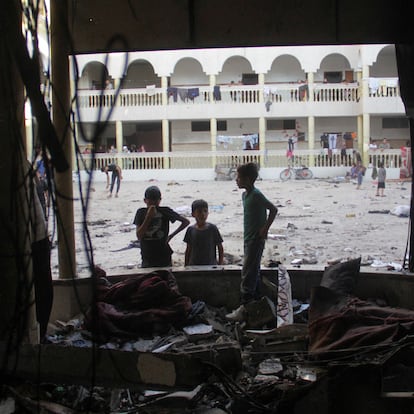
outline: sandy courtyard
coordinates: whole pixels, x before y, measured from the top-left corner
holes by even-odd
[[[267,180],[257,181],[257,186],[279,209],[278,215],[270,230],[261,265],[267,266],[272,262],[280,261],[288,267],[303,264],[324,268],[331,261],[362,256],[362,265],[381,268],[391,263],[401,265],[404,258],[408,235],[409,218],[391,214],[399,206],[410,206],[411,182],[391,181],[386,184],[385,197],[375,197],[376,184],[366,177],[361,188],[357,191],[355,183],[341,181],[316,179],[305,181],[292,181],[284,182]],[[143,199],[145,188],[150,185],[158,185],[162,193],[162,205],[169,206],[194,221],[190,213],[192,200],[203,197],[210,205],[209,221],[217,225],[224,240],[225,264],[241,264],[243,249],[243,238],[241,192],[233,181],[187,181],[183,182],[169,181],[143,181],[133,182],[123,181],[118,198],[108,198],[104,183],[96,183],[90,199],[87,220],[95,265],[99,265],[110,275],[140,266],[141,260],[135,233],[135,227],[132,223],[137,209],[144,206]],[[88,272],[88,264],[85,252],[91,249],[84,244],[82,224],[83,220],[78,188],[75,183],[75,218],[77,270],[80,275]],[[174,266],[183,266],[185,246],[183,239],[185,230],[172,240]],[[52,264],[54,276],[58,276],[57,261],[57,249],[52,249]]]

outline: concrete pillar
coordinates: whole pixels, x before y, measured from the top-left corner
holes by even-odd
[[[162,122],[162,150],[166,155],[169,151],[170,147],[169,128],[169,122],[167,119],[163,119]],[[164,158],[164,168],[169,168],[170,166],[169,157],[167,156],[165,157]]]
[[[118,78],[114,78],[114,88],[116,91],[119,87],[120,89],[121,84],[121,80],[123,79]]]
[[[313,102],[314,100],[314,72],[309,72],[307,73],[308,89],[309,92],[308,97],[308,101]]]
[[[168,83],[168,79],[166,76],[162,76],[161,79],[162,97],[162,105],[167,105],[168,103],[168,97],[167,93]]]
[[[217,121],[215,118],[211,118],[210,121],[210,131],[211,147],[211,151],[215,152],[217,148]]]
[[[115,146],[118,153],[120,153],[122,152],[123,144],[123,128],[122,121],[116,121],[115,128],[116,126],[116,144]]]
[[[369,95],[369,67],[368,65],[364,65],[362,69],[362,94],[361,98],[367,98]]]
[[[357,132],[358,146],[358,150],[360,146],[360,142],[364,141],[363,140],[363,117],[362,115],[358,115],[357,118]]]
[[[361,139],[358,140],[358,148],[362,156],[363,161],[364,165],[368,165],[369,157],[368,153],[369,145],[369,141],[371,133],[370,132],[370,115],[367,113],[363,113],[362,118],[362,134]],[[369,95],[369,65],[364,65],[362,69],[362,99],[366,99]]]
[[[116,141],[117,159],[117,163],[121,168],[125,168],[124,167],[122,163],[122,158],[119,156],[122,154],[123,150],[123,128],[122,121],[116,121],[115,125],[116,131]]]
[[[259,94],[259,101],[260,103],[264,102],[264,92],[265,76],[263,73],[259,73],[258,76]]]
[[[361,140],[359,140],[359,145],[358,145],[360,153],[361,153],[364,165],[368,165],[369,157],[368,152],[369,148],[370,132],[370,116],[368,113],[364,113],[362,117],[363,131],[363,135]]]
[[[55,178],[56,188],[58,250],[59,278],[72,278],[77,276],[75,250],[74,221],[72,175],[72,138],[70,132],[70,115],[71,111],[70,98],[70,83],[68,53],[70,42],[67,36],[66,28],[68,24],[68,7],[67,0],[51,0],[51,8],[51,75],[53,84],[52,93],[52,105],[53,121],[57,135],[61,142],[61,147],[70,166],[65,172],[56,172]]]
[[[356,71],[356,78],[359,88],[358,86],[358,90],[360,100],[362,98],[363,88],[363,83],[362,70],[360,69]]]
[[[308,119],[308,149],[310,150],[314,150],[315,148],[315,120],[314,116],[309,116]],[[311,167],[315,165],[314,153],[309,156],[309,167]]]
[[[210,129],[211,149],[212,153],[211,162],[212,167],[215,168],[216,164],[216,158],[215,153],[217,149],[217,121],[215,118],[211,118],[210,121]]]

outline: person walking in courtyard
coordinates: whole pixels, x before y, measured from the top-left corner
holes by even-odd
[[[381,161],[378,165],[377,188],[376,196],[384,196],[385,185],[386,177],[386,170],[383,163]]]
[[[195,219],[197,223],[188,227],[184,238],[184,241],[187,245],[185,253],[185,266],[190,265],[222,265],[224,256],[223,247],[223,240],[216,225],[207,222],[208,215],[209,213],[208,204],[205,200],[199,199],[201,200],[195,200],[192,204],[192,215]]]
[[[226,315],[227,319],[233,321],[242,321],[245,316],[245,305],[252,301],[260,299],[261,295],[261,281],[260,268],[262,255],[267,237],[268,231],[276,216],[278,211],[277,207],[266,198],[259,189],[255,187],[255,182],[258,176],[258,167],[254,162],[238,166],[236,182],[238,187],[245,190],[242,197],[244,216],[243,220],[244,224],[244,256],[240,287],[241,299],[241,304],[239,308]]]
[[[169,207],[160,207],[161,197],[161,190],[156,186],[151,186],[146,189],[144,197],[144,201],[147,207],[138,209],[133,222],[136,226],[136,234],[140,243],[142,262],[141,267],[145,268],[150,267],[167,267],[172,265],[172,250],[169,244],[170,240],[190,224],[189,220],[176,212]],[[180,225],[169,235],[169,224],[179,220]]]
[[[121,180],[123,179],[122,175],[122,171],[120,167],[118,165],[114,164],[110,164],[101,168],[101,171],[105,173],[106,175],[107,180],[106,189],[110,188],[109,189],[109,191],[108,198],[112,197],[112,194],[114,187],[116,181],[116,190],[115,197],[118,197],[118,195],[120,188]],[[111,172],[112,173],[111,178],[111,183],[109,180],[109,172]]]
[[[360,189],[362,184],[363,178],[365,174],[366,168],[362,163],[358,163],[357,166],[357,189]]]

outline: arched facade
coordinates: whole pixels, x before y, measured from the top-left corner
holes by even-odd
[[[137,148],[142,140],[155,151],[179,151],[216,150],[218,136],[259,135],[259,150],[278,150],[286,148],[287,136],[294,135],[298,138],[297,148],[321,149],[320,138],[326,132],[337,132],[339,137],[349,132],[358,137],[349,146],[367,154],[369,139],[381,140],[385,135],[396,149],[409,138],[408,128],[384,128],[387,118],[403,118],[405,113],[398,89],[398,79],[396,69],[395,49],[393,45],[345,45],[341,46],[318,46],[235,48],[133,52],[129,54],[116,53],[109,55],[82,55],[75,57],[82,75],[79,89],[91,88],[91,81],[104,74],[112,81],[115,88],[123,81],[121,92],[115,105],[110,122],[114,127],[108,129],[110,136],[103,135],[101,144],[105,147],[112,141],[115,129],[118,150],[131,143],[138,130],[140,138],[133,143]],[[93,114],[98,108],[86,105],[81,109],[83,122],[94,122]],[[103,99],[88,99],[94,103],[112,102],[106,90]],[[373,89],[375,82],[385,87]]]

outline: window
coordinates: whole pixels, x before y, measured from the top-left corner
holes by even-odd
[[[223,120],[219,121],[217,121],[217,131],[227,131],[227,121]]]
[[[192,121],[191,124],[191,131],[194,132],[206,131],[210,131],[210,121]]]
[[[207,132],[211,130],[210,125],[210,121],[192,121],[191,124],[191,131],[194,132]],[[227,121],[223,120],[219,120],[218,122],[217,120],[217,131],[227,131]]]
[[[268,120],[267,121],[267,130],[295,130],[296,128],[296,119],[284,119],[286,120],[280,119],[270,119]]]
[[[397,129],[404,128],[404,129],[409,127],[408,119],[404,117],[393,117],[391,118],[383,118],[382,121],[382,127],[385,129]]]

